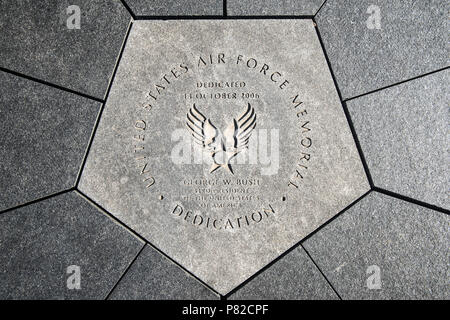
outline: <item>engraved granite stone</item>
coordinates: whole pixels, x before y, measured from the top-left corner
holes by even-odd
[[[225,294],[333,216],[369,189],[366,177],[313,24],[310,20],[189,21],[138,21],[134,23],[80,181],[80,189],[129,226],[220,293]]]
[[[0,299],[105,299],[116,283],[143,246],[142,242],[86,200],[78,192],[73,191],[13,210],[0,215]]]

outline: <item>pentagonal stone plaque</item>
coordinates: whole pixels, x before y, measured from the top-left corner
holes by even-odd
[[[219,292],[225,294],[329,219],[370,188],[312,22],[308,20],[236,20],[232,21],[141,21],[134,23],[82,176],[80,189],[129,226]]]

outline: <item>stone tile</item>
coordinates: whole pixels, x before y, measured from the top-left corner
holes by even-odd
[[[322,229],[313,236],[305,241],[304,246],[343,299],[449,299],[448,274],[449,240],[449,216],[426,208],[378,193],[372,192],[358,203]],[[372,285],[377,283],[372,281],[378,272],[368,266],[379,266],[381,285],[381,289],[368,289],[367,280]]]
[[[338,1],[329,0],[322,8],[316,18],[320,33],[340,90],[344,99],[352,97],[433,71],[438,70],[449,65],[448,52],[448,13],[450,9],[449,2],[439,0],[421,1],[360,0]],[[375,11],[373,6],[378,6],[380,14],[380,29],[370,29],[367,27],[378,27],[372,18],[378,17],[377,13],[366,13]]]
[[[101,104],[91,100],[0,71],[0,124],[0,199],[0,211],[9,208],[74,187]]]
[[[359,140],[375,185],[388,190],[444,208],[450,209],[448,194],[448,179],[449,175],[448,162],[448,104],[450,97],[448,87],[450,71],[446,70],[414,80],[352,100],[347,103]]]
[[[272,15],[307,15],[314,16],[325,0],[284,0],[280,1],[274,0],[227,0],[227,13],[231,16],[239,16]]]
[[[0,299],[104,299],[139,251],[143,244],[125,229],[118,225],[75,192],[70,192],[8,212],[0,215]],[[80,289],[68,289],[67,284],[74,276],[74,271],[66,269],[74,265],[80,267]]]
[[[109,298],[115,300],[189,300],[199,299],[204,300],[218,299],[219,297],[193,277],[187,273],[154,249],[147,245],[142,252],[122,279],[112,293]]]
[[[0,53],[0,66],[15,71],[102,99],[105,97],[106,91],[128,27],[130,16],[119,0],[78,0],[46,1],[21,0],[17,1],[2,0],[0,16],[0,42],[2,46]],[[67,20],[75,13],[66,10],[71,4],[80,7],[80,29],[69,29]],[[70,19],[70,27],[74,21]]]
[[[303,248],[299,246],[280,260],[257,276],[250,282],[229,297],[229,299],[272,300],[301,300],[312,299],[316,300],[331,299],[338,299],[338,297],[326,280],[308,256]]]
[[[192,15],[196,16],[207,15],[223,15],[223,0],[155,0],[151,1],[145,0],[125,0],[135,15],[140,16],[175,16]]]
[[[203,20],[168,21],[136,21],[131,31],[80,182],[80,189],[113,214],[221,294],[227,293],[329,219],[369,189],[366,177],[313,24],[311,20],[243,20],[225,21]],[[202,134],[194,135],[185,123],[206,127]],[[205,147],[194,143],[191,135],[205,142]],[[252,136],[250,140],[242,139],[243,132]],[[245,118],[238,117],[248,109]],[[231,168],[221,160],[230,161]],[[235,151],[238,155],[230,160]]]

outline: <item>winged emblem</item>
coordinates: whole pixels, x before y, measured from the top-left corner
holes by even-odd
[[[221,167],[234,174],[230,161],[242,151],[248,148],[249,140],[253,130],[256,126],[256,114],[254,109],[248,102],[248,107],[240,117],[233,119],[231,123],[227,126],[223,132],[217,129],[212,122],[201,113],[194,104],[188,111],[186,124],[189,131],[193,137],[195,142],[201,146],[205,151],[209,153],[213,161],[210,171],[211,174]]]

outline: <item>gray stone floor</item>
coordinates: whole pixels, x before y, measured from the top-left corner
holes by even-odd
[[[448,190],[449,173],[448,164],[449,75],[448,20],[448,1],[377,0],[217,1],[64,0],[60,1],[0,0],[0,207],[0,299],[450,299],[449,256],[450,230]],[[358,163],[348,170],[348,178],[361,170],[371,190],[363,189],[307,234],[299,233],[294,244],[267,262],[255,263],[259,269],[225,292],[187,265],[195,265],[198,261],[181,262],[136,227],[95,197],[95,190],[83,190],[80,181],[92,150],[94,138],[104,130],[98,123],[111,115],[103,110],[117,95],[112,88],[117,75],[120,79],[126,76],[118,71],[131,26],[141,20],[169,20],[272,19],[302,19],[315,24],[317,39],[333,80],[337,105],[345,116],[342,127],[354,141]],[[81,8],[81,29],[70,29],[66,23],[69,4]],[[314,207],[325,206],[334,196],[316,200]],[[107,168],[103,174],[116,174]]]

